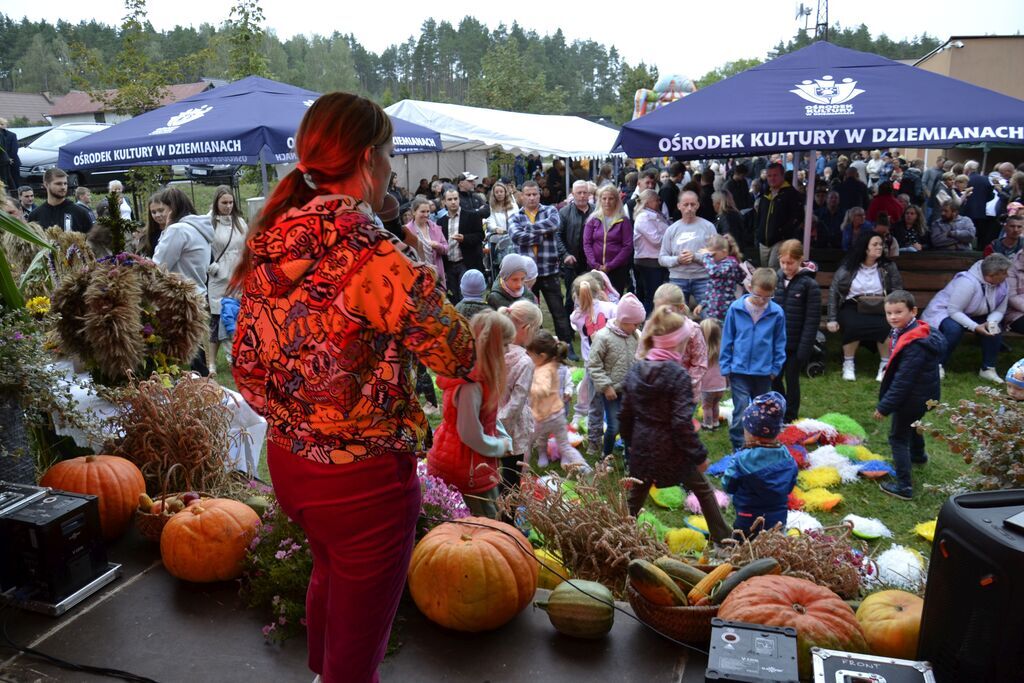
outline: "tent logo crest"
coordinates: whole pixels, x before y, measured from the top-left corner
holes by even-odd
[[[841,116],[854,114],[853,105],[846,103],[866,91],[857,88],[857,82],[851,78],[845,78],[840,82],[836,82],[831,75],[824,75],[823,78],[803,81],[790,91],[811,104],[805,107],[805,116]]]
[[[148,135],[158,135],[171,133],[184,124],[200,119],[214,108],[209,105],[203,105],[199,107],[194,107],[181,112],[169,118],[166,126],[161,127],[154,130]]]

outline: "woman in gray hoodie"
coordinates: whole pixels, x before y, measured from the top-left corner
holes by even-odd
[[[1008,289],[1006,281],[1012,262],[1005,255],[995,253],[972,265],[969,270],[959,273],[931,300],[921,318],[934,329],[938,329],[947,340],[947,348],[940,366],[940,378],[944,376],[944,367],[959,343],[965,331],[971,331],[978,335],[982,350],[982,364],[979,377],[995,383],[1003,382],[995,368],[998,353],[1001,346],[1001,323],[1007,307]]]
[[[196,215],[194,207],[186,195],[176,188],[167,188],[153,195],[149,206],[167,210],[169,217],[166,227],[162,230],[154,252],[153,261],[167,270],[180,275],[195,284],[205,303],[206,298],[208,270],[212,260],[212,242],[214,234],[210,216]],[[201,345],[198,353],[191,363],[192,369],[204,376],[209,375],[204,349]]]

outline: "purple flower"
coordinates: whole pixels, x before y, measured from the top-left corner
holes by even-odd
[[[13,335],[13,339],[16,341],[20,341],[20,340],[24,339],[24,335],[20,332],[19,331],[15,331]]]
[[[279,560],[283,560],[287,558],[288,557],[288,553],[286,551],[280,550],[275,553],[275,558]]]
[[[154,333],[154,327],[150,324],[146,324],[143,328],[143,336],[148,337]]]
[[[276,624],[269,624],[262,627],[262,632],[265,637],[268,637],[276,628]]]

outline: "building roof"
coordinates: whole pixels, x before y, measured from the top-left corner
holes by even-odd
[[[916,66],[924,62],[937,53],[944,50],[957,41],[968,40],[993,39],[1004,39],[1009,38],[1020,39],[1024,38],[1024,36],[1017,34],[995,34],[991,35],[956,35],[952,36],[946,41],[922,57],[912,62],[912,66]],[[963,47],[961,45],[955,47]]]
[[[90,113],[95,113],[107,111],[107,107],[104,103],[93,99],[87,92],[73,90],[67,94],[56,99],[48,113],[49,116],[57,116]],[[169,85],[164,96],[158,104],[163,106],[200,93],[215,86],[206,80],[193,83]],[[106,90],[105,92],[108,96],[112,96],[118,91],[114,90]]]
[[[20,117],[24,117],[30,122],[36,122],[45,121],[47,113],[54,103],[42,93],[0,92],[0,116],[10,120]]]

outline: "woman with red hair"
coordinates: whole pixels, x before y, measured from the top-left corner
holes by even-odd
[[[231,282],[243,291],[233,350],[235,382],[247,401],[269,421],[268,462],[275,492],[283,510],[307,533],[314,559],[306,607],[310,667],[321,681],[375,681],[406,576],[421,501],[414,454],[421,449],[426,422],[415,396],[414,370],[417,359],[443,377],[465,377],[473,367],[474,347],[468,324],[445,299],[433,267],[412,262],[397,238],[374,224],[373,212],[381,210],[391,174],[392,124],[375,103],[352,94],[332,93],[318,98],[306,113],[296,135],[297,166],[280,182],[248,236],[245,255]]]

